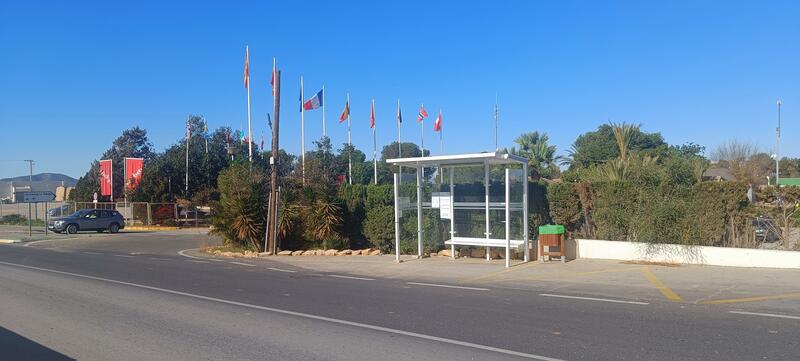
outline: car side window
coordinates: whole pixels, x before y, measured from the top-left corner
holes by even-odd
[[[98,211],[90,211],[92,212],[88,212],[85,216],[85,218],[92,219],[94,219],[98,217]]]

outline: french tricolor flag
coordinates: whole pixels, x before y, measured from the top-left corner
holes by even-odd
[[[311,110],[319,108],[323,105],[323,90],[321,90],[318,92],[303,104],[304,111],[305,110]]]

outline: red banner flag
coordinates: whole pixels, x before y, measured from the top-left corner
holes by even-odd
[[[440,109],[438,116],[435,121],[434,126],[434,131],[436,132],[440,132],[442,128],[442,113]]]
[[[102,196],[112,196],[113,186],[113,167],[111,159],[99,160],[99,173],[101,193]]]
[[[125,170],[126,190],[133,190],[138,186],[141,181],[143,168],[143,158],[125,158]]]
[[[373,100],[371,108],[370,121],[370,128],[374,128],[375,126],[375,115],[374,100]]]
[[[244,67],[244,87],[247,88],[249,87],[250,72],[249,69],[249,47],[246,47],[246,53]]]

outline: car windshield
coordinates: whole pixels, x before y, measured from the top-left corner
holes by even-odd
[[[79,210],[69,216],[70,217],[74,217],[79,218],[84,216],[92,210]]]

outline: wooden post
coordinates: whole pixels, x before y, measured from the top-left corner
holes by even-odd
[[[274,122],[273,126],[271,160],[271,180],[270,199],[268,207],[268,225],[267,230],[268,236],[264,251],[272,251],[274,256],[277,250],[277,232],[275,231],[278,224],[277,220],[278,182],[279,152],[279,129],[280,107],[280,71],[276,69],[274,84]],[[268,231],[273,230],[273,232]]]

